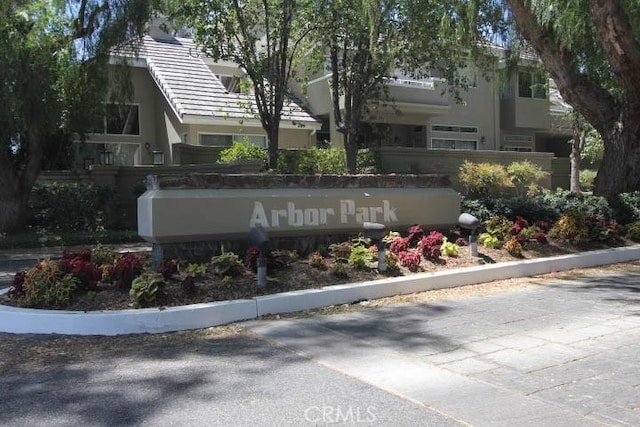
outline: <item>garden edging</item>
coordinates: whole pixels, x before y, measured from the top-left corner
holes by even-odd
[[[259,317],[263,315],[292,312],[416,292],[469,285],[505,279],[530,276],[574,269],[625,262],[640,259],[640,245],[592,251],[576,254],[484,265],[356,283],[345,284],[257,297],[250,299],[215,302],[176,307],[111,311],[84,312],[19,308],[0,305],[0,332],[20,334],[24,333],[76,335],[116,335],[169,332],[215,326]],[[7,293],[7,288],[0,293]]]

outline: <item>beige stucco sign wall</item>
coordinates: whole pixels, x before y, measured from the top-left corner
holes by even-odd
[[[432,228],[446,227],[456,223],[460,210],[460,196],[454,190],[445,188],[359,188],[347,189],[301,188],[287,189],[278,188],[274,189],[169,189],[149,190],[138,199],[138,230],[141,237],[150,242],[163,243],[244,238],[251,227],[260,226],[266,229],[270,236],[290,236],[361,231],[363,222],[376,222],[386,224],[387,230],[406,231],[406,227],[417,224]]]

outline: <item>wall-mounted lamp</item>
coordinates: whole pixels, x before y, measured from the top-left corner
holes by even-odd
[[[108,165],[113,165],[114,161],[114,155],[112,151],[101,151],[99,154],[99,161],[101,165],[105,165],[110,166]]]
[[[165,161],[164,156],[164,152],[161,150],[154,150],[152,153],[152,164],[157,166],[162,165],[164,165]]]

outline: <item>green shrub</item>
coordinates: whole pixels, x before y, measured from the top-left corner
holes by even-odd
[[[103,265],[107,265],[114,264],[116,260],[119,256],[119,253],[110,248],[99,243],[92,249],[91,254],[91,258],[92,262],[99,266]]]
[[[399,262],[398,258],[396,254],[390,251],[385,251],[385,262],[387,269],[387,271],[392,272],[396,272],[399,268]]]
[[[495,216],[485,222],[486,232],[502,241],[506,241],[509,237],[511,235],[511,231],[514,225],[514,222],[505,217],[501,216]]]
[[[161,274],[147,272],[133,280],[129,294],[133,299],[134,307],[151,307],[156,305],[157,299],[162,293],[166,285],[165,281]]]
[[[353,245],[351,242],[343,242],[339,243],[335,243],[330,245],[328,249],[331,256],[338,262],[347,262],[351,253]]]
[[[208,269],[208,265],[205,263],[200,264],[196,263],[188,263],[186,267],[185,266],[183,270],[187,276],[196,277],[201,277],[205,275]]]
[[[72,297],[77,288],[79,283],[78,279],[69,274],[63,276],[57,261],[49,260],[43,260],[25,273],[22,285],[21,294],[15,303],[22,307],[55,308],[63,307]]]
[[[332,270],[332,274],[336,277],[344,278],[348,277],[344,264],[344,262],[336,260],[336,262]]]
[[[214,274],[218,276],[235,276],[239,275],[243,273],[245,268],[239,256],[232,252],[225,252],[218,256],[214,256],[211,261],[211,264]]]
[[[285,268],[297,262],[300,258],[298,253],[294,250],[280,250],[276,249],[271,251],[268,257],[268,266],[271,268]]]
[[[555,213],[555,218],[548,218],[555,221],[568,211],[581,212],[587,216],[599,219],[613,217],[613,210],[605,198],[588,194],[580,194],[571,193],[567,190],[557,189],[553,191],[545,191],[534,197],[542,205],[546,206]]]
[[[512,239],[507,240],[504,244],[503,248],[510,254],[515,257],[521,257],[522,255],[523,248],[520,242],[514,237],[510,238]]]
[[[613,217],[623,224],[627,224],[640,221],[640,191],[619,194],[617,198],[612,203]]]
[[[334,148],[320,148],[314,147],[304,151],[301,156],[300,160],[298,164],[298,169],[297,173],[306,174],[314,174],[318,173],[323,174],[342,174],[346,173],[346,165],[345,150]]]
[[[584,191],[589,192],[593,191],[594,185],[594,181],[597,175],[597,171],[589,169],[585,169],[580,171],[579,181],[581,190]]]
[[[112,187],[90,184],[68,183],[49,183],[34,186],[29,202],[31,217],[30,225],[49,232],[62,231],[101,231],[115,224],[116,220],[112,213],[118,210],[113,208],[114,192]]]
[[[346,174],[346,163],[345,150],[331,147],[327,148],[314,147],[309,149],[299,150],[283,150],[279,152],[278,165],[277,172],[289,174]]]
[[[477,218],[482,222],[483,222],[495,215],[490,206],[487,200],[476,199],[464,197],[461,202],[461,211],[472,215]]]
[[[453,242],[449,242],[447,238],[445,237],[444,236],[443,242],[440,249],[442,253],[442,254],[448,257],[454,257],[458,256],[460,248],[457,244]]]
[[[376,156],[375,152],[368,149],[362,149],[358,151],[356,162],[357,161],[356,172],[360,174],[373,174],[378,173],[380,169],[379,164],[378,158]]]
[[[365,246],[359,245],[354,245],[351,250],[348,259],[348,264],[353,267],[357,269],[365,269],[368,262],[372,261],[371,253],[369,251]]]
[[[573,244],[579,245],[587,243],[591,240],[591,235],[589,225],[589,219],[587,215],[578,211],[569,211],[562,216],[553,226],[549,232],[549,236],[561,238],[567,240]]]
[[[527,160],[523,161],[513,162],[507,166],[506,170],[511,181],[516,188],[518,194],[522,196],[528,192],[533,193],[538,187],[539,181],[548,176],[549,176],[549,173],[544,171],[538,166]]]
[[[508,188],[513,186],[510,180],[506,170],[503,165],[491,163],[474,163],[466,161],[460,166],[459,180],[465,188],[468,196],[476,198],[487,198],[496,197],[500,195]]]
[[[246,139],[243,141],[234,141],[232,146],[220,152],[219,162],[226,163],[237,162],[241,160],[257,160],[262,161],[265,170],[268,164],[269,158],[268,151],[251,143]]]
[[[636,221],[628,225],[626,230],[627,230],[626,236],[630,239],[636,241],[640,241],[640,221]]]
[[[484,246],[489,249],[493,249],[497,247],[499,243],[499,239],[496,237],[488,233],[481,233],[478,237],[478,242]]]
[[[323,270],[326,268],[326,263],[324,258],[320,252],[314,252],[310,254],[308,258],[308,262],[310,266],[316,269]]]

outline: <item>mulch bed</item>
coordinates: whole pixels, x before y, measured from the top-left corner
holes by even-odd
[[[381,279],[391,276],[409,275],[413,273],[402,267],[395,271],[382,273],[377,271],[374,263],[365,269],[355,269],[345,264],[345,276],[334,275],[334,259],[325,258],[325,268],[320,269],[310,266],[305,258],[283,268],[268,270],[266,287],[258,289],[256,274],[248,270],[229,281],[225,281],[211,273],[196,279],[194,288],[187,292],[182,285],[183,274],[178,274],[169,279],[163,297],[157,302],[160,307],[164,307],[240,299],[289,291],[317,288],[338,284],[360,282]],[[117,288],[110,284],[100,283],[97,291],[76,295],[65,309],[79,311],[112,310],[133,309],[132,299],[126,291]],[[479,247],[480,257],[487,263],[514,261],[520,259],[530,259],[572,253],[587,249],[597,249],[607,246],[599,245],[579,249],[558,241],[551,241],[546,244],[532,242],[528,243],[522,258],[517,258],[502,250]],[[457,257],[443,257],[436,261],[422,260],[419,272],[432,272],[478,265],[478,259],[470,255],[468,247],[462,247]],[[12,304],[6,296],[1,296],[0,304]]]

